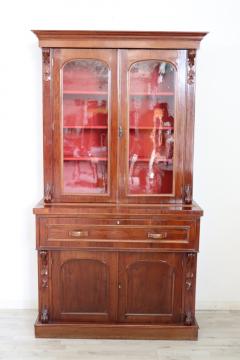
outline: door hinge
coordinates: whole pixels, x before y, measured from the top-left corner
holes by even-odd
[[[118,131],[118,135],[120,139],[123,135],[123,130],[122,126],[119,126]]]

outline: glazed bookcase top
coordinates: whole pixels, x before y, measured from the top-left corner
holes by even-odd
[[[177,204],[192,204],[193,150],[195,67],[197,50],[205,32],[90,31],[67,30],[33,30],[42,49],[44,156],[44,203],[67,203],[158,204],[162,203]]]

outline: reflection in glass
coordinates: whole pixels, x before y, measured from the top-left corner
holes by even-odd
[[[136,62],[131,66],[129,74],[129,101],[130,105],[129,110],[129,194],[170,194],[173,190],[173,164],[174,142],[174,82],[175,70],[172,64],[154,60]]]
[[[102,194],[107,193],[108,189],[108,100],[109,70],[106,64],[100,61],[94,60],[75,60],[67,63],[63,68],[62,84],[63,114],[63,184],[65,193]]]

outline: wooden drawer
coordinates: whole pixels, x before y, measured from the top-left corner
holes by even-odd
[[[196,249],[197,243],[195,222],[186,220],[184,221],[174,221],[166,219],[157,221],[136,219],[121,219],[116,221],[115,219],[107,219],[107,223],[100,219],[61,218],[40,218],[40,226],[39,247],[47,247],[54,248],[58,247],[77,248],[81,247],[86,248],[99,248],[160,248],[169,249],[173,248],[184,249]]]

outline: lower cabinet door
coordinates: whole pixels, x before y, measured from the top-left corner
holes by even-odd
[[[51,284],[52,290],[52,313],[51,318],[55,321],[72,321],[85,322],[93,321],[100,322],[115,321],[117,314],[117,254],[109,252],[73,251],[52,251],[52,280]]]
[[[120,322],[174,323],[182,321],[182,300],[183,270],[182,263],[183,255],[180,253],[119,253],[119,310],[118,318]]]

